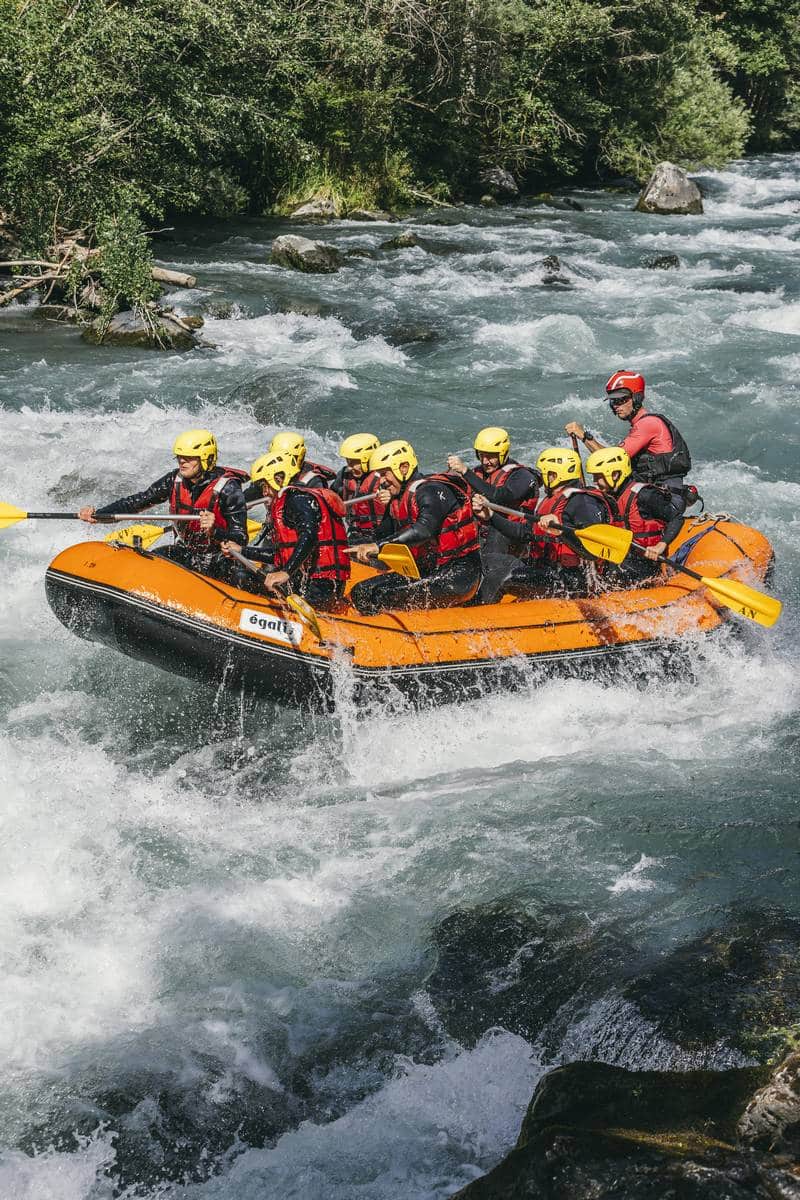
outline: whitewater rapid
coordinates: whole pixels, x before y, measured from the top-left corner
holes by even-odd
[[[158,250],[164,262],[196,273],[198,288],[172,297],[186,311],[205,311],[204,349],[172,355],[84,347],[73,330],[44,326],[26,309],[0,313],[4,499],[36,511],[109,500],[162,474],[176,432],[197,424],[214,428],[227,463],[247,465],[281,425],[303,430],[311,458],[334,463],[340,436],[363,428],[412,440],[426,469],[441,467],[448,451],[465,453],[482,424],[507,425],[519,458],[530,459],[575,417],[609,440],[619,430],[600,398],[609,371],[624,364],[645,372],[653,405],[674,418],[692,447],[696,482],[712,511],[727,511],[765,532],[776,549],[773,588],[787,606],[776,629],[733,628],[716,644],[697,643],[690,679],[651,677],[646,688],[574,679],[421,713],[403,705],[356,713],[343,686],[335,715],[308,717],[216,693],[75,639],[49,613],[42,578],[48,560],[79,533],[66,523],[21,524],[1,535],[5,582],[0,595],[0,821],[0,1198],[102,1200],[115,1195],[173,1199],[440,1200],[492,1166],[512,1146],[535,1083],[553,1062],[592,1054],[631,1067],[741,1062],[723,1043],[688,1057],[661,1039],[613,991],[574,1017],[557,1050],[496,1027],[470,1045],[447,1033],[428,991],[436,928],[449,914],[521,895],[574,909],[600,928],[623,929],[634,953],[663,953],[716,922],[731,903],[800,912],[796,886],[797,637],[800,368],[800,156],[773,156],[703,176],[705,216],[664,220],[631,213],[631,196],[577,191],[584,213],[548,209],[457,210],[449,225],[410,221],[424,245],[351,263],[334,277],[303,277],[268,266],[273,225],[255,220],[182,229]],[[343,248],[376,249],[389,231],[345,222],[315,232]],[[556,253],[567,285],[546,284],[542,257]],[[679,270],[650,270],[643,260],[661,252],[679,255]],[[408,340],[410,326],[424,326],[427,340]]]

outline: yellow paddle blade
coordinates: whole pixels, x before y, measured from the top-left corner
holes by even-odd
[[[771,627],[778,619],[782,610],[782,603],[775,598],[760,592],[738,581],[708,577],[701,577],[701,583],[725,605],[734,611],[766,627]]]
[[[251,542],[259,534],[263,527],[263,523],[257,520],[248,517],[247,522],[247,528],[248,542]]]
[[[322,636],[316,611],[307,601],[298,595],[293,593],[289,593],[283,599],[287,606],[292,609],[320,640]]]
[[[28,515],[27,512],[9,504],[5,503],[0,503],[0,529],[8,528],[21,521],[26,519]]]
[[[140,548],[147,549],[168,531],[163,527],[140,524],[134,524],[118,530],[113,531],[105,536],[103,540],[108,543],[123,546],[134,547],[136,538],[140,539]]]
[[[633,536],[631,531],[604,524],[595,524],[583,528],[570,530],[588,552],[598,559],[617,564],[621,563],[629,552]]]
[[[389,544],[381,548],[377,556],[379,560],[396,573],[406,578],[413,579],[420,579],[420,574],[416,562],[408,546],[400,544]]]

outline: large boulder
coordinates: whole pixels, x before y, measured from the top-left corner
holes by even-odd
[[[509,202],[519,198],[519,188],[513,175],[506,169],[499,166],[493,166],[480,172],[478,180],[486,194],[500,202]]]
[[[656,166],[640,195],[634,211],[668,215],[693,215],[702,214],[703,210],[702,196],[698,187],[680,167],[668,162],[662,162]]]
[[[618,1200],[655,1200],[659,1197],[699,1200],[800,1200],[800,1183],[789,1158],[736,1145],[736,1122],[753,1092],[764,1079],[764,1069],[745,1068],[726,1071],[632,1072],[601,1063],[577,1062],[551,1072],[540,1082],[524,1120],[516,1148],[493,1170],[456,1194],[462,1200]]]
[[[340,216],[341,212],[339,205],[332,198],[322,197],[315,197],[304,203],[290,213],[289,220],[300,223],[324,223]]]
[[[275,265],[297,270],[307,273],[334,273],[343,262],[341,253],[334,247],[296,235],[283,235],[276,238],[272,244],[270,261]]]
[[[168,314],[155,312],[146,319],[141,314],[127,310],[114,315],[106,326],[102,318],[98,318],[85,328],[82,335],[85,340],[93,344],[113,345],[155,349],[182,350],[192,349],[196,343],[192,332],[182,320]]]

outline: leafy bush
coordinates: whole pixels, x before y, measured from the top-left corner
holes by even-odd
[[[666,156],[688,165],[717,164],[742,152],[751,124],[758,144],[797,139],[800,115],[796,86],[800,56],[800,0],[459,0],[314,0],[37,0],[0,0],[0,208],[12,211],[21,225],[26,249],[40,252],[53,238],[54,227],[92,229],[116,219],[116,236],[131,253],[115,295],[142,295],[132,213],[159,222],[166,215],[265,212],[327,189],[347,206],[402,204],[421,190],[445,197],[472,189],[482,164],[509,165],[537,190],[543,183],[615,170],[645,175],[654,159]]]

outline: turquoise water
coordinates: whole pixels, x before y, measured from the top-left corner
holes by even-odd
[[[304,430],[311,457],[333,462],[341,435],[363,429],[413,440],[425,468],[438,468],[486,423],[508,425],[520,457],[533,456],[575,417],[609,440],[619,429],[600,398],[611,369],[635,365],[647,376],[651,402],[674,418],[693,447],[696,481],[712,511],[729,511],[767,533],[777,554],[773,587],[787,608],[774,631],[748,626],[694,652],[692,677],[634,685],[568,681],[428,712],[351,709],[345,683],[335,716],[309,718],[219,695],[70,637],[44,602],[43,568],[77,531],[56,523],[21,525],[3,534],[0,804],[0,1079],[0,1195],[91,1200],[113,1196],[439,1200],[491,1166],[510,1148],[537,1078],[555,1060],[592,1055],[636,1067],[742,1062],[741,1050],[719,1039],[691,1052],[653,1031],[640,1012],[620,1000],[615,959],[600,990],[574,1012],[557,1045],[496,1027],[469,1043],[444,1027],[429,990],[435,928],[450,914],[518,894],[567,909],[624,938],[630,962],[661,957],[739,909],[800,913],[797,884],[797,540],[800,335],[800,155],[753,159],[703,177],[705,216],[662,219],[631,213],[631,196],[579,191],[584,213],[547,209],[458,210],[449,226],[410,221],[425,246],[357,260],[333,277],[302,277],[267,265],[275,225],[259,221],[181,229],[158,247],[163,262],[196,272],[199,287],[173,297],[187,311],[206,311],[206,348],[181,356],[94,348],[23,309],[0,312],[4,498],[32,511],[110,499],[161,474],[176,431],[197,424],[215,428],[228,463],[248,464],[280,424]],[[313,234],[347,248],[374,248],[395,230],[341,222]],[[542,256],[557,253],[570,286],[543,285]],[[642,259],[669,251],[682,260],[677,271],[647,270]],[[398,345],[413,323],[432,339]]]

